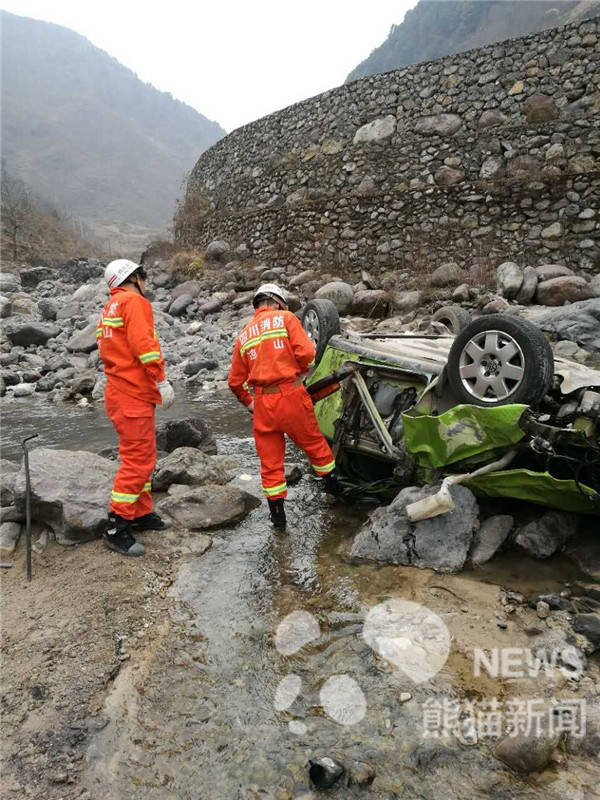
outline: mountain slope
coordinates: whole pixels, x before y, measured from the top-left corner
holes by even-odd
[[[185,173],[192,168],[200,153],[226,134],[222,128],[186,105],[140,81],[135,74],[81,36],[63,27],[2,12],[2,155],[10,172],[61,211],[78,216],[87,222],[143,225],[160,231],[170,223]]]
[[[400,25],[393,25],[386,41],[376,49],[347,76],[346,83],[359,78],[479,47],[494,42],[514,38],[551,27],[556,27],[579,18],[600,13],[600,0],[512,0],[420,0],[417,6],[408,12]]]

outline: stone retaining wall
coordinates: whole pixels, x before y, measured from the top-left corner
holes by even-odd
[[[584,22],[358,80],[295,105],[236,130],[201,155],[189,179],[185,203],[176,220],[176,242],[182,247],[204,247],[212,238],[226,238],[241,256],[252,256],[290,272],[306,266],[356,275],[360,268],[386,270],[407,267],[426,271],[449,259],[468,266],[480,259],[496,263],[508,259],[533,264],[559,262],[579,269],[597,271],[600,263],[600,17]]]

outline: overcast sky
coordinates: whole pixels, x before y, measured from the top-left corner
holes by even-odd
[[[63,25],[83,35],[135,72],[143,80],[187,103],[229,131],[248,122],[343,83],[348,73],[387,37],[391,24],[400,24],[406,11],[416,5],[417,0],[294,0],[173,0],[157,3],[134,0],[0,0],[0,5],[5,11]]]

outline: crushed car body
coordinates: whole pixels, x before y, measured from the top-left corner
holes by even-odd
[[[307,382],[321,429],[331,443],[347,492],[389,499],[404,486],[416,483],[431,483],[452,476],[452,482],[462,482],[479,496],[512,498],[567,511],[600,515],[600,371],[552,355],[551,347],[539,329],[527,321],[506,315],[492,315],[472,321],[462,320],[462,329],[455,335],[378,335],[353,333],[339,336],[339,320],[333,306],[324,300],[307,303],[302,315],[304,326],[317,345],[317,365]]]

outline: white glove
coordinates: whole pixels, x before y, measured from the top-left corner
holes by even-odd
[[[254,407],[254,400],[252,400],[250,404],[247,406],[246,407],[250,413],[253,413]]]
[[[174,403],[175,394],[172,386],[168,380],[165,380],[157,384],[157,387],[160,393],[161,397],[161,406],[164,410],[168,408]]]

